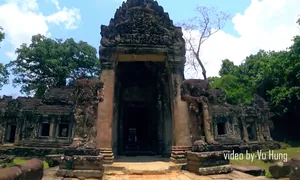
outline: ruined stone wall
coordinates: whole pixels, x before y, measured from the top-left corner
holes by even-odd
[[[77,81],[77,86],[65,88],[55,88],[50,90],[45,93],[45,97],[41,99],[22,97],[14,98],[5,96],[0,99],[0,144],[7,143],[13,143],[16,145],[29,146],[58,147],[70,145],[73,141],[73,137],[78,133],[81,137],[89,140],[96,136],[95,131],[91,131],[94,124],[96,113],[92,107],[103,96],[96,90],[103,86],[96,80],[92,80],[82,79]],[[77,122],[77,127],[81,127],[85,130],[79,129],[73,129]]]
[[[272,139],[270,133],[270,112],[267,103],[260,97],[254,94],[254,101],[249,105],[232,105],[227,103],[226,99],[226,95],[221,89],[213,89],[208,86],[208,83],[202,80],[185,80],[182,86],[182,95],[190,104],[191,135],[193,136],[202,132],[201,122],[203,117],[202,113],[201,104],[193,100],[202,97],[206,97],[209,103],[210,115],[212,118],[211,126],[213,135],[215,140],[223,144],[234,144],[244,142],[258,142],[271,141]]]
[[[70,144],[70,138],[71,134],[65,137],[60,137],[60,134],[58,132],[61,124],[66,123],[70,124],[72,120],[72,109],[71,105],[66,105],[46,104],[40,99],[20,97],[13,99],[10,97],[5,97],[0,100],[2,107],[1,106],[2,111],[0,115],[0,126],[2,130],[0,132],[1,136],[0,141],[2,143],[13,143],[23,145],[38,145],[47,144],[52,145],[48,142],[55,142],[63,144],[69,142]],[[72,127],[68,127],[70,133]]]

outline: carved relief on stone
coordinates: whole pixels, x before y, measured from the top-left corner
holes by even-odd
[[[38,129],[36,128],[40,126],[37,126],[38,122],[37,123],[38,119],[39,116],[37,116],[35,117],[30,120],[25,121],[25,129],[23,133],[24,133],[24,139],[33,139],[37,137],[38,136],[37,131]]]
[[[179,85],[177,79],[174,79],[173,82],[173,96],[176,101],[177,93],[177,89]]]
[[[203,121],[205,138],[207,143],[210,144],[217,144],[219,143],[214,140],[213,133],[211,125],[212,127],[212,115],[210,109],[210,105],[208,97],[209,97],[208,91],[210,88],[209,82],[205,80],[195,79],[190,79],[183,81],[181,87],[181,97],[183,101],[187,101],[190,105],[190,106],[195,112],[199,112],[202,111],[203,113]],[[202,109],[200,110],[199,108],[199,104],[201,104]]]
[[[76,89],[75,94],[76,98],[75,117],[75,135],[73,143],[70,147],[76,148],[80,147],[89,148],[95,148],[96,146],[95,140],[97,132],[95,126],[97,115],[97,109],[98,103],[104,101],[104,87],[102,83],[98,80],[79,79],[76,84]]]
[[[102,35],[101,44],[104,46],[115,46],[119,44],[141,44],[164,45],[170,45],[176,42],[184,42],[182,35],[181,28],[180,30],[174,26],[172,20],[170,20],[168,13],[165,13],[162,7],[158,5],[157,1],[149,0],[145,1],[139,0],[134,1],[128,1],[121,6],[116,12],[114,18],[110,20],[109,26],[101,26],[101,37]]]

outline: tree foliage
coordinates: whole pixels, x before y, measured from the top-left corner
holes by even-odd
[[[268,52],[260,50],[257,54],[248,56],[242,64],[238,66],[234,66],[232,61],[226,60],[223,61],[220,71],[219,70],[220,77],[215,77],[211,81],[213,87],[217,87],[225,91],[229,96],[229,98],[233,96],[235,100],[235,104],[245,104],[249,103],[249,95],[258,94],[269,102],[273,110],[279,114],[285,112],[284,107],[293,100],[300,100],[300,95],[298,90],[300,77],[297,61],[292,61],[293,51],[282,51],[276,52],[272,51]]]
[[[10,62],[9,66],[12,70],[12,74],[16,76],[13,81],[14,85],[21,85],[21,92],[28,95],[33,94],[37,97],[42,97],[47,89],[54,87],[61,87],[66,86],[68,82],[73,81],[78,78],[83,76],[86,77],[94,77],[99,75],[100,67],[99,59],[96,57],[97,50],[93,47],[82,41],[76,42],[71,38],[64,41],[61,39],[51,39],[41,35],[36,35],[32,37],[31,44],[22,44],[16,51],[17,56],[16,60]]]
[[[219,73],[220,76],[231,74],[235,74],[237,69],[237,68],[234,64],[234,63],[227,59],[226,59],[222,61],[222,65],[220,70]]]
[[[8,83],[8,78],[9,74],[5,66],[1,63],[0,64],[0,91],[1,89],[3,86],[3,85]],[[0,27],[0,44],[1,42],[5,37],[5,33],[3,31],[2,27]]]
[[[219,88],[225,91],[227,95],[228,101],[234,104],[246,104],[251,102],[251,97],[253,94],[257,94],[267,100],[270,106],[271,111],[276,115],[272,118],[276,119],[276,122],[280,122],[279,128],[283,127],[286,129],[292,129],[296,124],[300,125],[299,118],[300,120],[300,40],[300,36],[294,37],[292,46],[288,49],[284,51],[280,51],[276,52],[272,51],[267,52],[262,50],[255,54],[248,56],[241,65],[236,66],[229,60],[223,60],[221,68],[219,72],[220,77],[213,77],[209,79],[213,87]]]
[[[214,88],[219,88],[223,90],[226,93],[227,101],[231,104],[237,105],[242,104],[250,104],[252,100],[252,95],[244,85],[243,87],[243,85],[235,75],[230,74],[226,74],[219,78],[216,78],[213,83],[212,86]]]
[[[4,39],[5,35],[4,31],[3,33],[3,29],[0,25],[0,42]]]

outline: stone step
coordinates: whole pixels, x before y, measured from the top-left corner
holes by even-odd
[[[128,175],[160,175],[169,173],[173,171],[178,171],[182,170],[185,166],[185,164],[177,164],[169,162],[152,162],[150,163],[114,163],[111,165],[104,165],[104,174],[111,175],[127,174]]]
[[[109,165],[105,165],[107,164],[103,165],[104,167],[104,171],[124,171],[125,170],[125,166],[121,166]]]
[[[124,175],[127,173],[122,172],[124,171],[110,170],[106,170],[105,172],[104,170],[104,175]]]
[[[255,176],[264,176],[265,174],[265,170],[261,168],[254,166],[237,165],[236,165],[234,165],[232,166],[234,170],[242,172],[248,174]]]
[[[207,175],[222,174],[226,174],[232,172],[233,170],[231,165],[221,165],[219,166],[205,167],[199,168],[197,173],[201,175]]]
[[[125,172],[126,174],[133,175],[160,175],[170,173],[171,171],[170,169],[166,169],[162,168],[163,169],[147,169],[149,170],[145,169],[126,169]]]
[[[170,169],[171,171],[175,171],[186,170],[186,163],[177,163],[179,164],[174,164],[170,165]]]

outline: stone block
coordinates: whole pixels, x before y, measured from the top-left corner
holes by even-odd
[[[32,159],[30,160],[29,160],[25,163],[21,165],[22,173],[21,179],[28,180],[40,180],[42,179],[44,170],[43,163],[41,160],[36,159]]]
[[[59,169],[56,174],[56,176],[63,177],[80,178],[102,178],[103,174],[103,171],[97,170],[71,170],[63,169]]]
[[[224,168],[226,167],[230,167],[225,165],[229,165],[229,160],[227,160],[224,158],[224,154],[230,152],[228,151],[222,151],[202,152],[193,152],[189,151],[186,153],[187,159],[187,163],[186,168],[187,170],[195,173],[199,173],[199,169],[201,169],[201,171],[204,175],[205,174],[207,170],[207,174],[208,173],[216,174],[218,171],[223,172],[223,170],[227,172],[228,169]],[[219,166],[219,170],[218,168]]]
[[[191,148],[192,147],[184,146],[173,146],[172,149],[170,160],[175,163],[186,163],[186,151],[190,150]]]
[[[185,153],[188,161],[195,161],[201,163],[201,164],[204,163],[204,164],[208,162],[216,162],[220,161],[226,163],[224,164],[218,164],[220,165],[224,165],[229,164],[229,160],[225,160],[224,155],[225,153],[229,153],[229,151],[221,151],[203,152],[193,152],[189,151]]]
[[[291,169],[290,180],[299,180],[300,178],[300,158],[292,158],[290,164]]]
[[[55,157],[58,162],[59,160],[59,167],[60,169],[77,170],[103,170],[103,156],[83,156],[79,155],[69,156],[62,155],[60,156]]]
[[[229,173],[233,171],[233,169],[231,165],[223,165],[219,166],[207,167],[199,168],[198,170],[198,174],[201,175],[207,175],[222,174]]]
[[[37,159],[32,159],[23,164],[8,168],[0,169],[0,180],[8,180],[12,179],[17,180],[41,180],[43,176],[43,162]]]
[[[289,175],[291,172],[290,161],[286,162],[280,162],[274,165],[271,165],[269,168],[269,172],[271,173],[272,177],[277,178],[283,178],[289,176]]]
[[[0,169],[0,180],[16,179],[19,179],[20,178],[22,174],[22,170],[18,167],[12,167],[8,168]]]

